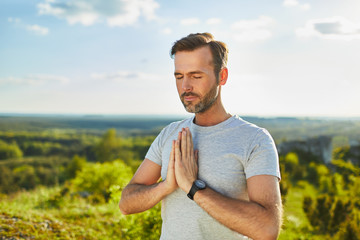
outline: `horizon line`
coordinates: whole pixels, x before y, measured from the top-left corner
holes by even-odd
[[[37,112],[31,113],[24,113],[16,112],[18,113],[4,112],[0,112],[0,117],[4,116],[11,117],[23,116],[34,117],[46,117],[44,116],[53,117],[59,116],[67,117],[65,116],[88,117],[140,117],[144,116],[149,117],[189,117],[193,113],[176,114],[172,113],[168,114],[158,113],[151,114],[147,113],[92,113],[35,113]],[[241,117],[267,118],[273,119],[280,118],[305,119],[323,119],[346,120],[360,120],[360,116],[328,116],[322,115],[324,116],[318,115],[319,116],[311,115],[268,115],[246,114],[242,114],[236,113],[231,115],[237,115]]]

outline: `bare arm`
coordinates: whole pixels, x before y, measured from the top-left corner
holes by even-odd
[[[254,239],[277,239],[280,230],[282,209],[281,204],[281,200],[278,181],[276,177],[267,175],[252,176],[247,182],[248,186],[249,201],[229,198],[224,196],[209,188],[197,192],[194,197],[194,201],[214,218],[224,225],[235,231]]]
[[[119,205],[121,211],[124,215],[142,212],[151,208],[154,206],[166,196],[174,191],[178,187],[175,179],[174,172],[174,144],[171,152],[170,157],[167,176],[164,181],[157,183],[161,175],[161,166],[160,166],[148,159],[145,159],[138,169],[128,185],[124,188]]]
[[[214,218],[224,225],[233,230],[254,239],[277,239],[281,223],[281,199],[278,181],[277,177],[268,175],[259,175],[251,177],[247,181],[249,200],[242,200],[229,198],[209,188],[197,192],[194,196],[194,201]],[[198,170],[196,158],[193,152],[193,146],[191,133],[188,128],[180,132],[176,142],[175,153],[175,167],[176,179],[179,186],[184,192],[188,193],[191,187],[193,181],[197,178]]]

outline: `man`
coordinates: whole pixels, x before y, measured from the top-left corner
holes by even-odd
[[[167,240],[182,239],[276,239],[281,225],[281,199],[278,181],[280,177],[277,153],[273,140],[267,131],[226,112],[221,100],[221,89],[226,83],[228,77],[227,60],[228,51],[225,44],[214,40],[212,35],[208,33],[192,34],[175,42],[170,52],[174,59],[176,84],[180,98],[186,110],[196,115],[186,120],[173,123],[164,128],[152,144],[143,162],[123,192],[119,206],[122,214],[130,214],[144,211],[162,201],[162,217],[163,221],[161,239]],[[161,176],[163,180],[159,182]]]

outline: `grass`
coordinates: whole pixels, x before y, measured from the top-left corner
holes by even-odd
[[[44,187],[40,187],[32,191],[24,191],[11,195],[0,195],[0,239],[72,239],[84,239],[88,240],[97,239],[107,240],[114,239],[159,239],[161,226],[160,211],[160,205],[155,206],[153,209],[140,214],[125,216],[121,214],[118,208],[117,200],[113,200],[108,203],[93,204],[89,200],[73,194],[61,195],[61,187],[48,188]]]
[[[153,209],[140,214],[125,216],[120,213],[116,201],[108,203],[96,204],[92,204],[86,199],[70,194],[61,197],[61,187],[48,188],[44,187],[40,187],[32,191],[25,191],[10,195],[0,195],[0,239],[106,239],[159,239],[161,225],[159,204]],[[302,206],[304,195],[314,197],[317,195],[317,191],[313,186],[306,182],[300,182],[296,185],[289,189],[284,206],[284,221],[283,228],[280,235],[279,240],[299,240],[312,239],[316,240],[325,239],[330,239],[326,236],[320,235],[315,232],[310,225],[304,212]]]
[[[317,191],[315,187],[304,181],[299,181],[297,185],[289,189],[289,191],[286,197],[286,201],[284,205],[284,210],[283,227],[278,240],[306,240],[310,239],[315,240],[320,240],[327,239],[327,237],[316,233],[311,226],[307,218],[302,206],[304,196],[309,196],[314,197],[317,195]]]
[[[122,237],[121,228],[119,225],[121,217],[116,203],[109,203],[97,205],[92,205],[86,202],[86,200],[78,197],[67,196],[59,207],[53,207],[48,204],[48,200],[57,195],[60,189],[58,188],[49,188],[41,187],[31,192],[22,192],[9,196],[3,196],[0,202],[0,235],[1,239],[25,239],[114,239],[114,236]]]

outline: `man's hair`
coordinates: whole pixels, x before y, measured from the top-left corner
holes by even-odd
[[[197,49],[205,46],[209,46],[212,54],[213,59],[214,71],[217,80],[222,68],[226,67],[227,63],[228,55],[228,49],[225,43],[219,41],[215,41],[213,35],[209,33],[196,33],[194,34],[190,34],[186,37],[179,40],[174,43],[171,49],[170,55],[171,55],[172,59],[176,53],[182,51],[193,51]]]

